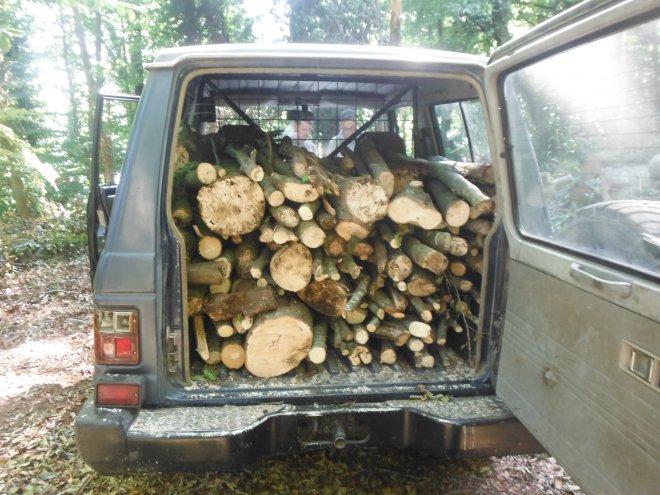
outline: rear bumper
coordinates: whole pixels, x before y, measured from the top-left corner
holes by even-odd
[[[352,447],[362,448],[377,447],[407,448],[444,458],[531,453],[543,450],[534,438],[495,397],[467,397],[453,399],[446,403],[440,400],[409,400],[362,404],[330,405],[297,405],[267,404],[255,406],[183,407],[141,410],[98,408],[89,400],[83,407],[75,423],[78,447],[85,461],[102,474],[115,474],[139,471],[219,471],[240,469],[267,454],[303,452],[316,449]]]

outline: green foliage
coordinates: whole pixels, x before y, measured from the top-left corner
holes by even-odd
[[[74,209],[64,214],[55,215],[39,219],[23,219],[12,214],[4,215],[0,225],[0,272],[7,272],[12,270],[15,264],[21,264],[36,259],[46,259],[60,256],[81,255],[86,249],[87,242],[85,214],[82,209]]]
[[[377,43],[383,45],[389,42],[389,8],[390,2],[386,0],[321,0],[314,2],[303,0],[288,0],[289,10],[289,41],[297,43],[330,43],[363,44]]]

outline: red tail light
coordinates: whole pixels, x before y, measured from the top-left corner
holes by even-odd
[[[140,403],[140,387],[138,384],[124,383],[99,383],[96,387],[96,396],[95,401],[97,406],[104,406],[115,407],[119,406],[126,407],[137,407]]]
[[[139,363],[139,332],[138,315],[136,310],[106,310],[96,309],[94,319],[95,355],[97,364],[128,365],[135,365]]]

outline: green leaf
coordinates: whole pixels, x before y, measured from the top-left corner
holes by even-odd
[[[208,368],[204,368],[203,370],[203,374],[205,378],[211,381],[216,381],[218,380],[218,376],[213,371]]]

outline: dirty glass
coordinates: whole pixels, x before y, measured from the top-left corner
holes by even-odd
[[[511,146],[517,222],[522,233],[552,243],[583,255],[658,276],[660,271],[660,58],[659,45],[660,21],[654,20],[576,47],[513,72],[505,80],[505,91]]]

